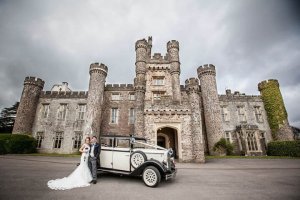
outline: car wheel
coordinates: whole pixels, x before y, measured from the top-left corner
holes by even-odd
[[[160,183],[161,179],[161,175],[157,168],[153,166],[149,166],[145,168],[143,172],[143,180],[146,186],[151,187],[155,187]]]
[[[131,164],[133,168],[137,168],[139,166],[147,160],[146,156],[143,152],[139,151],[135,151],[137,152],[133,152],[130,159]]]

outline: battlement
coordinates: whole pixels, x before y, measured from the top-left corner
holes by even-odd
[[[41,88],[45,87],[44,86],[44,82],[45,83],[42,79],[35,77],[27,76],[29,77],[26,77],[24,81],[24,85],[35,85]]]
[[[186,86],[199,86],[199,79],[197,78],[190,78],[186,80],[185,83]]]
[[[148,45],[149,45],[146,39],[142,39],[137,41],[136,40],[135,46],[135,50],[137,50],[139,48],[145,48],[147,50]],[[152,36],[150,41],[149,39],[149,43],[151,40],[151,46],[152,44]]]
[[[101,63],[102,64],[96,63],[92,63],[90,66],[90,74],[95,73],[102,73],[106,75],[107,75],[108,69],[109,68],[105,65]]]
[[[198,76],[207,75],[214,75],[215,77],[216,73],[215,66],[212,64],[206,64],[202,66],[199,66],[197,70]]]
[[[168,52],[171,48],[177,48],[179,51],[179,42],[175,40],[170,40],[172,41],[168,41],[167,44],[167,48]]]
[[[42,91],[40,95],[40,98],[87,98],[88,94],[88,92],[86,91]]]
[[[258,90],[260,91],[269,87],[272,85],[273,86],[275,86],[279,88],[279,84],[278,80],[274,79],[271,79],[263,81],[258,84]]]
[[[104,90],[107,91],[134,91],[134,87],[133,84],[106,84]]]

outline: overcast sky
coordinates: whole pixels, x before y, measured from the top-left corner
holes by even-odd
[[[181,74],[181,84],[188,78],[197,76],[196,70],[198,66],[208,63],[215,64],[217,71],[218,92],[224,94],[226,88],[250,94],[258,94],[257,85],[262,80],[274,78],[279,80],[286,107],[289,115],[289,120],[292,125],[300,127],[300,111],[298,103],[300,99],[300,19],[299,11],[300,5],[296,5],[297,1],[285,0],[236,0],[202,1],[198,0],[170,1],[153,0],[149,1],[138,0],[134,1],[126,0],[113,1],[87,0],[78,1],[72,0],[43,1],[39,0],[16,1],[0,0],[0,86],[2,90],[0,97],[0,108],[11,106],[15,102],[19,100],[22,91],[24,78],[29,75],[36,76],[46,81],[44,90],[50,90],[52,85],[64,81],[68,82],[72,90],[87,90],[89,77],[88,69],[90,64],[94,62],[101,62],[107,65],[109,69],[107,83],[132,83],[135,73],[135,56],[134,45],[136,40],[153,36],[153,52],[166,53],[166,43],[173,39],[178,40],[180,44]]]

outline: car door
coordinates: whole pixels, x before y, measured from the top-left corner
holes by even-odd
[[[101,137],[101,145],[100,162],[100,166],[101,168],[105,168],[112,169],[113,167],[113,148],[114,138],[107,137],[103,137],[102,139]]]
[[[113,169],[118,170],[126,171],[130,171],[130,155],[131,151],[130,146],[130,142],[129,138],[115,138],[115,143],[113,153]]]

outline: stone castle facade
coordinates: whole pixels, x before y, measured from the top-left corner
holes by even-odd
[[[204,154],[214,155],[213,147],[215,143],[224,138],[233,144],[235,154],[250,155],[266,155],[266,143],[273,140],[264,103],[260,95],[247,95],[227,90],[225,95],[219,95],[217,91],[216,74],[215,66],[211,64],[198,67],[197,72],[198,78],[191,78],[186,80],[184,85],[180,85],[180,72],[179,45],[178,41],[172,40],[167,43],[167,52],[164,57],[159,53],[152,54],[152,37],[147,39],[138,40],[135,45],[136,55],[136,74],[133,84],[105,84],[109,68],[103,64],[95,63],[90,65],[90,79],[88,91],[71,91],[65,82],[61,85],[54,85],[51,91],[43,91],[44,81],[34,77],[26,77],[14,127],[13,133],[20,133],[31,134],[38,139],[38,147],[40,152],[70,153],[76,152],[87,135],[98,135],[107,134],[128,135],[132,134],[147,138],[151,142],[167,148],[174,148],[177,159],[182,162],[205,162]],[[281,138],[283,140],[293,140],[287,120],[283,129],[286,130]],[[270,80],[260,83],[260,89],[268,89],[268,84],[278,80]],[[278,83],[277,90],[280,92]]]

